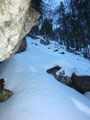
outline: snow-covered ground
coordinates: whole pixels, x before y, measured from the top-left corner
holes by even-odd
[[[90,62],[82,57],[74,55],[70,53],[69,53],[62,48],[58,48],[59,50],[60,51],[54,52],[52,51],[56,50],[59,46],[54,42],[48,46],[45,46],[40,44],[39,40],[32,40],[31,38],[27,38],[28,43],[28,47],[26,51],[22,53],[14,55],[12,58],[0,64],[0,79],[1,77],[5,78],[5,82],[6,84],[5,88],[13,91],[14,95],[9,99],[6,102],[0,103],[0,120],[90,120],[90,99],[71,88],[59,82],[51,75],[45,71],[53,66],[58,65],[63,68],[66,72],[66,75],[72,75],[70,74],[73,70],[76,74],[81,75],[90,75]],[[62,52],[63,50],[66,54],[61,54],[58,52]]]

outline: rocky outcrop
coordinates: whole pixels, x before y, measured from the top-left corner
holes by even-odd
[[[72,78],[71,76],[72,82],[72,87],[73,87],[78,91],[82,93],[89,91],[90,91],[90,76],[78,76],[73,73]]]
[[[30,31],[32,27],[38,23],[37,21],[40,15],[39,14],[39,13],[34,10],[31,6],[31,0],[0,0],[0,61],[2,61],[8,58],[14,54],[16,52],[20,45],[22,41],[22,40],[26,34]]]
[[[56,67],[53,67],[47,70],[48,73],[53,75],[58,81],[66,85],[71,86],[72,85],[72,81],[71,80],[68,76],[64,76],[65,72],[64,71],[60,72],[57,76],[56,72],[60,70],[62,68],[58,66],[54,66]]]
[[[60,82],[66,85],[71,86],[72,86],[72,81],[70,77],[66,76],[64,76],[64,71],[62,72],[60,72],[59,75],[56,75],[56,79]]]

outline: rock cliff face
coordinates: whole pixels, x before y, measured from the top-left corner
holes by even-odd
[[[0,61],[2,61],[8,58],[14,54],[18,49],[22,41],[22,40],[26,34],[30,31],[32,27],[38,23],[39,13],[34,10],[31,6],[31,0],[0,0]]]

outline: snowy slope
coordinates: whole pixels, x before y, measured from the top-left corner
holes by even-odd
[[[74,69],[77,74],[89,74],[90,76],[90,62],[79,56],[76,56],[69,53],[65,51],[65,55],[59,54],[59,52],[53,52],[56,46],[52,46],[56,43],[52,43],[52,45],[48,45],[52,49],[48,49],[48,46],[45,47],[39,43],[39,40],[33,40],[29,38],[27,38],[28,42],[28,46],[27,51],[20,54],[15,55],[10,59],[0,64],[0,78],[3,77],[5,78],[5,82],[6,84],[5,88],[12,90],[14,94],[10,99],[3,103],[0,103],[0,120],[90,120],[90,99],[87,98],[83,95],[73,89],[66,86],[60,83],[52,76],[48,74],[47,75],[46,69],[56,65],[59,65],[64,68]],[[34,43],[35,43],[39,44],[38,45],[37,47]],[[60,51],[64,50],[65,49],[60,49]]]

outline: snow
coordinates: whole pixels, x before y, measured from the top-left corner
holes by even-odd
[[[90,92],[85,92],[84,94],[89,100],[90,98]]]
[[[68,72],[69,76],[73,69],[75,70],[77,74],[82,75],[90,75],[90,62],[82,57],[77,55],[72,54],[67,52],[64,47],[62,49],[61,47],[56,44],[58,43],[52,42],[49,46],[45,46],[41,44],[40,45],[40,40],[34,40],[28,37],[27,36],[28,46],[28,47],[26,51],[22,53],[14,55],[12,58],[0,64],[0,78],[4,77],[5,81],[5,88],[13,91],[14,95],[9,99],[6,101],[2,103],[0,103],[0,120],[68,120],[90,120],[90,99],[89,99],[75,90],[57,81],[53,76],[49,74],[45,71],[53,66],[58,65],[63,68],[62,69],[66,70],[66,75],[69,68],[69,74]],[[53,52],[56,48],[57,46],[59,50],[57,52]],[[65,52],[65,54],[60,54],[61,51]],[[37,47],[35,44],[36,42],[38,45]],[[47,48],[50,47],[50,49]]]
[[[68,67],[64,67],[62,68],[55,74],[59,75],[60,72],[64,72],[64,76],[67,76],[71,78],[72,74],[76,72],[76,69],[74,68]]]
[[[90,108],[87,107],[89,106],[86,106],[82,103],[74,99],[72,99],[77,108],[85,114],[90,115]]]

